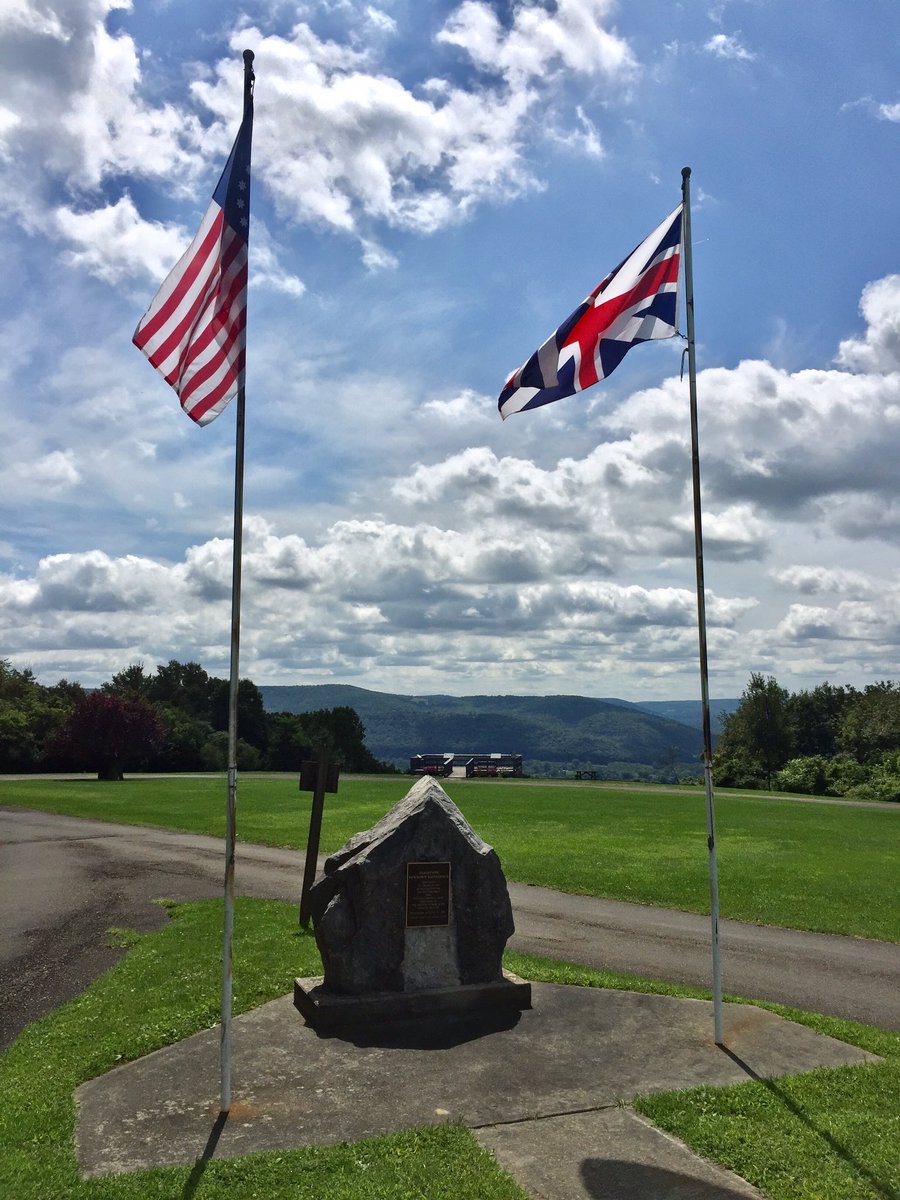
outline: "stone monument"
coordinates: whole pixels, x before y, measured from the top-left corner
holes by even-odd
[[[316,940],[323,960],[324,977],[295,981],[294,1004],[312,1025],[322,1029],[452,1013],[530,1008],[530,985],[502,970],[502,954],[514,927],[506,882],[496,853],[471,828],[460,811],[436,780],[424,776],[374,827],[356,835],[326,861],[324,876],[312,887],[309,899]]]

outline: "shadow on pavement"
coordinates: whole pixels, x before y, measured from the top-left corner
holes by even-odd
[[[748,1192],[736,1191],[719,1183],[707,1183],[694,1177],[660,1167],[622,1160],[586,1159],[581,1164],[581,1179],[587,1195],[594,1200],[644,1200],[649,1197],[664,1197],[668,1200],[747,1200]]]

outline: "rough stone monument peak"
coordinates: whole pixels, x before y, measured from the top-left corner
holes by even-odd
[[[527,985],[512,983],[502,972],[502,954],[514,927],[506,882],[496,853],[475,832],[442,787],[432,778],[424,777],[371,829],[357,834],[325,862],[324,875],[309,892],[316,940],[323,960],[324,980],[310,989],[295,989],[295,1004],[313,1020],[307,992],[320,1002],[329,998],[379,998],[378,1011],[384,1016],[429,1012],[426,998],[467,1008],[477,1007],[478,998],[491,1007],[514,1000],[510,1007],[528,1007]]]

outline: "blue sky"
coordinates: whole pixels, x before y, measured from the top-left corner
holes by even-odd
[[[615,4],[610,0],[329,3],[83,0],[8,0],[0,9],[0,180],[8,302],[0,336],[5,463],[0,536],[0,653],[50,683],[63,676],[94,685],[130,663],[193,659],[227,674],[234,410],[199,430],[130,342],[135,324],[197,228],[240,120],[242,48],[256,52],[242,671],[260,683],[346,682],[399,693],[570,692],[635,700],[698,695],[687,398],[678,340],[635,349],[607,382],[570,400],[500,422],[495,399],[508,375],[679,200],[682,165],[691,165],[711,688],[715,696],[739,695],[752,671],[772,673],[789,689],[900,676],[900,279],[898,206],[900,8],[891,0]]]

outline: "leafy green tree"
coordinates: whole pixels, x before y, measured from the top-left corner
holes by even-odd
[[[214,730],[208,722],[196,719],[183,711],[170,705],[155,705],[163,730],[162,742],[151,757],[152,770],[185,772],[206,770],[210,769],[203,749]]]
[[[85,691],[81,684],[62,678],[54,685],[44,687],[44,693],[51,703],[61,708],[70,709],[84,697]]]
[[[58,750],[65,726],[73,710],[85,697],[84,689],[78,684],[62,679],[55,685],[41,688],[41,700],[29,712],[29,724],[37,749],[37,768],[44,770],[53,770],[65,765],[60,760]]]
[[[237,725],[239,737],[260,750],[264,749],[267,743],[268,725],[262,694],[257,686],[250,679],[240,679],[238,684],[237,705]],[[210,722],[215,730],[228,730],[230,681],[212,678],[210,682]]]
[[[134,663],[114,675],[111,681],[102,686],[103,691],[113,693],[128,698],[135,698],[150,699],[154,682],[153,677],[144,670],[143,663]]]
[[[57,747],[62,729],[75,704],[84,694],[80,685],[63,680],[51,687],[40,685],[29,669],[17,670],[6,660],[0,660],[0,772],[26,772],[52,769],[65,763],[60,760]]]
[[[840,725],[839,742],[842,749],[862,764],[876,762],[886,752],[900,749],[900,687],[892,681],[881,681],[866,686],[862,694],[858,693],[846,707]]]
[[[35,770],[39,752],[33,726],[33,715],[40,702],[41,689],[30,670],[19,671],[6,660],[0,660],[0,770],[7,772]]]
[[[217,681],[212,679],[201,665],[195,662],[183,663],[171,659],[167,665],[159,665],[150,685],[147,699],[179,709],[197,719],[212,722],[213,694]]]
[[[786,706],[791,746],[791,757],[823,756],[828,759],[838,752],[840,725],[847,707],[858,694],[852,687],[834,686],[826,681],[810,691],[803,691],[789,696]]]
[[[283,771],[299,771],[302,762],[313,757],[313,751],[300,716],[284,712],[268,714],[267,748],[266,763],[269,769]]]
[[[31,729],[28,714],[5,701],[0,701],[0,772],[7,773],[29,771],[37,769],[38,761],[37,745]]]
[[[229,716],[229,681],[212,676],[198,663],[171,660],[165,665],[160,665],[144,691],[146,678],[141,670],[131,667],[113,679],[118,682],[115,690],[144,696],[171,712],[178,711],[189,718],[203,723],[214,731],[227,731]],[[241,679],[238,684],[237,715],[239,737],[261,751],[265,749],[268,731],[267,717],[260,690],[250,679]],[[208,737],[208,730],[204,730],[203,741]]]
[[[790,751],[790,734],[787,718],[787,708],[788,692],[779,686],[772,675],[766,678],[754,672],[741,701],[750,742],[756,748],[764,767],[769,788],[771,787],[773,775],[786,761]]]
[[[356,710],[348,706],[339,706],[332,709],[316,710],[300,715],[303,731],[315,753],[324,752],[350,772],[374,772],[387,770],[386,766],[378,761],[365,746],[365,727]]]
[[[765,677],[760,673],[753,673],[736,711],[723,717],[723,730],[718,742],[716,756],[716,780],[723,786],[760,786],[749,781],[755,778],[765,780],[767,786],[771,788],[774,775],[789,758],[791,743],[787,712],[788,692],[771,676]]]

